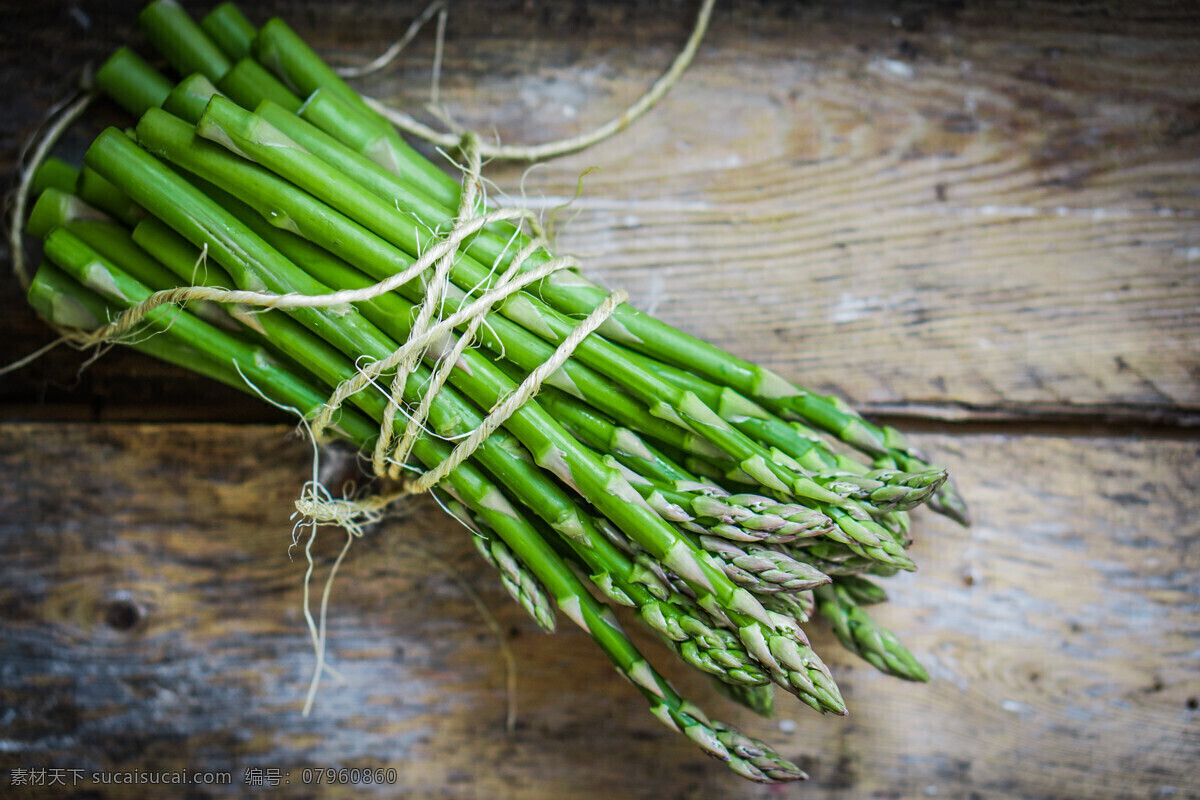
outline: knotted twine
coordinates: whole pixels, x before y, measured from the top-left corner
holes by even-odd
[[[539,249],[550,254],[550,242],[534,211],[521,205],[488,211],[482,192],[482,160],[476,136],[468,132],[461,139],[460,150],[465,159],[459,210],[444,234],[409,267],[371,286],[316,295],[251,291],[194,286],[158,291],[95,331],[60,330],[63,339],[83,348],[125,341],[137,333],[149,314],[156,308],[202,300],[275,310],[308,307],[330,307],[371,300],[433,270],[426,284],[426,295],[404,343],[384,359],[356,363],[356,374],[342,382],[305,425],[315,444],[330,439],[340,407],[358,392],[380,387],[380,380],[392,373],[378,438],[370,459],[375,476],[392,480],[394,489],[357,498],[335,498],[319,480],[315,448],[313,478],[305,484],[295,506],[300,519],[296,527],[335,524],[348,532],[346,543],[331,567],[320,602],[319,622],[312,619],[308,597],[313,567],[311,535],[304,549],[309,566],[304,581],[304,613],[313,636],[318,661],[303,712],[310,711],[324,666],[326,611],[333,580],[353,541],[363,536],[366,526],[382,520],[389,507],[404,498],[428,492],[475,452],[491,435],[534,397],[544,382],[568,360],[582,341],[605,321],[628,296],[622,289],[612,292],[558,344],[551,357],[532,370],[518,386],[493,405],[480,425],[461,438],[446,459],[422,472],[407,463],[419,436],[429,433],[426,424],[435,399],[495,304],[560,270],[578,268],[579,262],[571,256],[554,256],[525,272],[521,269]],[[502,273],[495,275],[490,287],[451,315],[444,314],[452,267],[464,242],[488,226],[502,221],[529,227],[528,241],[515,253]],[[403,397],[408,380],[426,356],[437,353],[433,374],[417,404],[405,405]],[[406,416],[403,425],[397,425],[398,414]],[[197,264],[208,256],[204,246]],[[509,708],[509,728],[516,712]],[[465,324],[456,339],[453,330]]]
[[[611,293],[559,343],[551,357],[532,370],[514,390],[494,404],[481,424],[460,440],[446,459],[424,471],[416,471],[408,462],[419,436],[430,433],[426,425],[432,406],[493,306],[560,270],[579,268],[579,262],[572,256],[554,256],[525,272],[521,269],[539,249],[549,254],[550,243],[534,211],[521,205],[488,211],[482,193],[482,162],[477,136],[467,132],[459,144],[465,160],[459,209],[446,231],[411,266],[366,288],[313,295],[237,290],[197,286],[158,291],[93,332],[64,331],[64,337],[82,347],[122,341],[135,332],[155,308],[201,300],[255,307],[265,310],[340,306],[375,299],[431,270],[425,296],[405,342],[384,359],[357,362],[355,374],[338,385],[308,423],[314,439],[320,443],[332,438],[339,409],[356,393],[380,386],[380,380],[392,373],[379,435],[370,459],[375,476],[395,482],[392,490],[357,499],[335,499],[310,480],[295,505],[300,516],[318,524],[335,524],[360,537],[365,526],[381,519],[386,507],[405,497],[428,492],[475,452],[498,429],[534,397],[546,379],[563,366],[583,340],[611,316],[628,295],[622,289]],[[451,272],[464,242],[485,228],[499,222],[528,225],[530,236],[486,291],[448,316],[444,313]],[[404,404],[405,385],[425,357],[437,354],[433,376],[416,405]],[[403,410],[405,422],[398,426],[397,417]],[[465,324],[462,333],[455,337],[454,329]]]
[[[424,300],[406,342],[386,358],[359,366],[357,374],[340,385],[312,421],[313,434],[321,439],[344,401],[395,369],[371,464],[376,475],[400,482],[395,490],[356,500],[324,497],[309,489],[296,504],[300,514],[319,523],[335,523],[357,534],[364,525],[378,520],[386,507],[404,497],[429,491],[472,454],[495,431],[537,394],[543,382],[567,361],[582,341],[608,319],[628,296],[622,289],[611,293],[559,344],[551,357],[532,370],[514,390],[495,404],[481,424],[460,441],[445,460],[428,470],[413,474],[406,465],[419,435],[426,432],[426,421],[435,400],[493,305],[561,269],[578,268],[579,262],[571,256],[556,256],[524,273],[521,267],[541,248],[549,252],[549,242],[535,215],[529,208],[516,207],[487,211],[480,194],[482,162],[477,137],[469,132],[463,136],[459,147],[466,159],[459,210],[448,233],[405,271],[368,289],[325,296],[343,302],[369,299],[408,281],[409,277],[433,269]],[[496,222],[526,222],[532,234],[485,293],[450,316],[443,316],[445,295],[450,283],[449,274],[464,240]],[[401,409],[405,383],[427,352],[441,348],[433,376],[416,407],[408,407],[406,424],[397,427],[394,419]],[[453,329],[466,322],[466,327],[447,352],[445,345]]]
[[[424,303],[406,341],[385,359],[358,365],[356,375],[340,384],[308,425],[315,445],[326,438],[342,403],[395,369],[372,461],[374,474],[398,481],[398,489],[358,499],[335,499],[319,481],[314,448],[314,473],[296,502],[297,513],[314,527],[333,522],[348,531],[347,541],[331,569],[322,598],[319,628],[309,612],[308,590],[313,567],[311,536],[305,549],[309,566],[304,583],[304,614],[313,635],[318,661],[303,712],[309,713],[324,666],[326,610],[333,578],[354,539],[363,535],[365,526],[382,519],[386,509],[402,497],[428,492],[472,454],[498,428],[536,395],[542,383],[565,363],[584,338],[599,327],[628,296],[622,291],[613,292],[560,343],[551,357],[531,372],[512,393],[495,403],[482,423],[458,443],[448,458],[425,472],[410,473],[407,462],[418,436],[424,432],[431,405],[494,305],[558,270],[580,266],[571,256],[554,257],[525,273],[520,269],[539,248],[549,253],[549,240],[532,210],[518,206],[488,212],[481,196],[481,153],[491,158],[535,161],[585,149],[621,131],[658,102],[682,75],[697,51],[711,16],[714,0],[703,0],[692,35],[665,74],[637,101],[616,118],[588,134],[535,147],[485,146],[469,131],[457,143],[466,159],[458,214],[447,233],[407,270],[366,288],[313,295],[236,291],[195,286],[158,292],[98,330],[89,333],[58,328],[62,338],[0,371],[6,372],[24,365],[62,341],[84,348],[125,340],[157,306],[206,300],[272,309],[330,306],[369,300],[387,293],[434,267]],[[498,222],[525,223],[532,234],[489,290],[448,317],[443,314],[449,272],[463,242],[485,227]],[[89,87],[48,129],[22,173],[9,219],[8,233],[13,252],[14,270],[23,287],[29,285],[20,230],[34,172],[68,126],[82,114],[94,96]],[[403,390],[414,369],[433,348],[441,348],[434,374],[416,408],[407,411],[399,441],[395,440],[396,416],[403,408]],[[443,148],[453,143],[449,134],[440,134],[367,98],[368,102],[401,128]],[[386,65],[432,14],[439,12],[439,55],[435,69],[435,97],[445,19],[444,8],[435,0],[399,43],[376,62]],[[511,654],[507,654],[510,684],[509,730],[514,723]],[[467,326],[447,352],[453,329],[465,322]],[[201,260],[207,256],[207,245],[201,248]]]
[[[493,305],[561,269],[578,268],[578,261],[568,256],[553,257],[525,273],[520,269],[539,248],[549,253],[549,241],[535,214],[524,206],[488,211],[480,193],[482,157],[533,161],[582,150],[614,135],[655,105],[678,80],[692,60],[707,29],[715,1],[703,0],[695,25],[683,49],[656,83],[618,117],[585,135],[533,147],[484,146],[472,132],[463,133],[457,144],[465,160],[459,209],[448,233],[407,269],[369,287],[317,295],[228,290],[196,286],[159,291],[94,332],[60,330],[61,340],[84,348],[123,340],[158,306],[204,300],[273,309],[334,306],[369,300],[384,294],[434,268],[425,299],[407,340],[387,358],[359,365],[355,376],[341,383],[311,421],[311,431],[317,442],[326,440],[338,410],[347,399],[377,383],[388,371],[395,370],[371,463],[376,476],[398,480],[398,489],[355,500],[333,498],[315,480],[308,483],[296,505],[298,513],[316,523],[335,523],[360,537],[364,526],[381,519],[385,508],[402,497],[428,492],[474,452],[499,427],[536,395],[542,383],[567,361],[581,341],[603,323],[628,296],[621,290],[612,293],[559,344],[551,358],[530,373],[514,391],[493,406],[481,425],[460,441],[445,461],[414,476],[406,464],[437,395]],[[489,290],[448,318],[442,315],[450,271],[463,241],[496,222],[527,223],[532,234]],[[89,92],[67,110],[44,137],[22,176],[9,226],[15,271],[24,287],[28,283],[19,231],[33,173],[63,131],[82,113],[94,95]],[[419,405],[405,413],[408,419],[397,442],[395,417],[403,407],[404,385],[422,359],[440,345],[443,352]],[[359,72],[366,73],[387,65],[432,15],[439,12],[439,47],[444,29],[444,6],[435,0],[390,51]],[[451,144],[451,137],[411,122],[368,100],[404,130],[443,147]],[[466,328],[448,352],[443,348],[454,328],[466,322]],[[4,369],[19,368],[57,342]]]

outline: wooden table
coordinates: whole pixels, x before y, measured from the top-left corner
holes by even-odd
[[[917,514],[916,573],[888,580],[892,601],[878,612],[931,670],[927,686],[887,679],[844,651],[820,622],[808,627],[846,694],[850,716],[824,719],[785,697],[774,720],[761,720],[723,700],[700,677],[675,670],[680,687],[805,766],[810,784],[781,790],[747,785],[663,728],[581,632],[540,635],[473,552],[467,535],[426,500],[354,543],[329,605],[329,677],[309,717],[300,714],[315,658],[301,612],[304,560],[292,544],[291,503],[310,469],[311,452],[279,412],[131,353],[110,352],[80,372],[85,356],[62,347],[0,382],[0,564],[0,783],[9,797],[427,797],[1200,798],[1200,502],[1200,218],[1200,15],[1180,4],[723,3],[693,67],[657,110],[614,139],[525,175],[527,199],[548,209],[571,197],[579,175],[593,165],[559,235],[560,248],[583,256],[587,271],[668,321],[903,428],[954,474],[976,517],[969,530],[926,512]],[[459,124],[522,143],[578,134],[618,113],[658,76],[688,33],[694,3],[458,3],[449,17],[440,99]],[[16,147],[86,62],[132,41],[137,3],[20,3],[0,2],[6,20],[2,168],[11,187]],[[419,4],[285,2],[243,4],[256,22],[278,11],[333,61],[380,52],[420,10]],[[427,101],[433,36],[426,32],[371,91],[410,110]],[[7,364],[53,338],[5,281],[0,359]],[[92,773],[180,770],[228,772],[233,784],[170,791],[94,782]],[[394,785],[306,785],[304,768],[394,768]],[[516,730],[505,731],[508,677],[499,641],[470,598],[486,602],[516,663]],[[59,150],[77,158],[101,125],[128,121],[101,105]],[[14,770],[34,769],[68,786],[13,788]],[[488,173],[504,191],[518,192],[522,169],[496,166]],[[330,531],[314,547],[323,570],[343,541]],[[636,628],[637,642],[664,664],[667,652]]]

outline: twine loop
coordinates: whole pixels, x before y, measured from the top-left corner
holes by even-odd
[[[311,484],[297,502],[297,511],[315,523],[335,524],[360,535],[364,526],[380,519],[389,505],[405,497],[428,492],[477,451],[489,437],[538,393],[542,384],[569,359],[584,338],[597,329],[628,296],[623,290],[611,293],[557,347],[551,357],[534,369],[515,389],[492,406],[482,423],[458,442],[447,459],[425,471],[416,471],[408,462],[419,436],[429,433],[427,422],[434,402],[494,305],[561,269],[578,268],[578,261],[570,256],[556,256],[525,272],[521,269],[538,250],[549,252],[549,242],[532,209],[517,207],[487,211],[482,192],[482,157],[477,135],[466,132],[458,145],[464,157],[462,191],[458,213],[448,231],[406,270],[367,289],[330,294],[320,298],[322,305],[371,299],[433,269],[426,285],[426,295],[406,341],[386,358],[359,364],[355,375],[339,384],[310,424],[315,437],[324,438],[343,402],[391,374],[387,403],[371,461],[375,476],[395,482],[396,489],[357,500],[335,499]],[[495,277],[490,288],[449,316],[443,313],[450,286],[450,272],[465,241],[489,225],[502,221],[528,224],[530,240],[514,254],[505,270]],[[417,403],[404,405],[405,388],[416,367],[431,353],[438,353],[433,373]],[[298,295],[274,296],[272,307],[279,308],[309,304],[319,298]],[[401,412],[405,418],[403,426],[395,423]],[[456,336],[453,331],[466,322],[464,330]]]
[[[537,394],[543,382],[566,362],[584,338],[604,323],[627,298],[626,291],[614,291],[571,331],[549,358],[532,371],[513,391],[492,406],[481,425],[461,438],[447,459],[422,473],[408,462],[420,435],[431,434],[426,424],[435,399],[495,305],[560,270],[580,266],[572,256],[554,256],[527,270],[521,269],[539,249],[549,253],[550,243],[534,211],[524,206],[487,210],[482,191],[482,156],[477,135],[463,134],[458,147],[465,160],[459,210],[447,230],[408,267],[368,287],[313,295],[225,289],[205,286],[178,287],[156,292],[94,331],[60,330],[61,340],[85,348],[130,340],[153,310],[200,300],[274,310],[339,306],[372,300],[430,272],[425,296],[405,342],[385,358],[358,362],[355,374],[338,385],[308,424],[315,441],[327,441],[340,407],[356,393],[378,386],[389,374],[388,399],[371,461],[374,474],[396,483],[393,491],[360,499],[335,499],[317,483],[309,482],[295,506],[305,519],[318,524],[336,524],[359,536],[365,526],[382,518],[385,507],[404,497],[428,492],[478,449],[488,437]],[[445,315],[445,301],[451,286],[450,274],[465,242],[490,225],[503,221],[529,228],[528,241],[513,255],[504,271],[494,277],[489,288],[472,299],[469,292],[456,312]],[[404,403],[405,388],[414,371],[432,353],[437,355],[434,371],[417,404]],[[207,246],[201,248],[198,264],[207,257]],[[401,413],[405,423],[396,424]]]

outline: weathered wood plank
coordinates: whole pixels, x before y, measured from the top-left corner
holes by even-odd
[[[568,627],[554,637],[539,635],[472,552],[467,535],[425,503],[355,544],[332,599],[330,660],[345,681],[326,680],[313,717],[299,715],[313,656],[300,613],[302,560],[288,560],[290,501],[308,473],[308,448],[277,427],[8,425],[0,426],[0,559],[6,579],[0,594],[1,769],[51,768],[101,770],[230,770],[234,788],[197,787],[192,796],[244,797],[258,791],[242,784],[247,768],[290,770],[291,784],[271,793],[291,797],[350,797],[350,793],[300,784],[303,767],[394,767],[397,787],[361,787],[363,795],[412,797],[775,797],[776,792],[747,786],[659,725],[585,637]],[[840,649],[821,624],[811,624],[814,645],[831,664],[852,710],[845,719],[822,719],[785,697],[776,721],[756,720],[718,697],[699,676],[679,674],[679,686],[711,709],[801,759],[814,781],[796,791],[813,798],[879,797],[1200,798],[1199,628],[1200,543],[1194,488],[1200,478],[1196,442],[981,436],[923,436],[921,443],[949,463],[974,507],[977,523],[970,531],[924,513],[917,521],[919,573],[889,580],[892,601],[877,612],[931,669],[932,683],[914,686],[883,677]],[[519,725],[511,737],[503,733],[505,670],[495,641],[448,573],[424,568],[409,545],[419,540],[493,606],[519,665]],[[81,785],[71,789],[119,799],[145,796],[145,788]],[[324,564],[336,553],[340,539],[327,533],[316,548]],[[669,656],[639,631],[638,639],[660,664]],[[46,789],[30,796],[69,796],[71,791]]]
[[[1186,23],[1169,34],[1155,21],[1100,35],[1085,22],[1074,29],[1055,9],[1043,7],[1013,24],[1003,13],[929,14],[921,31],[896,30],[890,12],[813,10],[790,20],[719,29],[661,114],[615,141],[533,172],[526,189],[565,200],[585,167],[600,165],[560,241],[606,282],[632,289],[635,303],[737,352],[865,404],[1069,409],[1077,405],[1195,407],[1198,398],[1196,332],[1200,317],[1196,136],[1197,25]],[[466,73],[466,86],[453,82],[442,96],[462,123],[478,127],[497,123],[502,137],[520,140],[577,131],[604,117],[654,74],[645,59],[593,47],[583,76],[577,63],[534,79],[474,81],[480,58],[447,64],[447,75]],[[585,120],[555,120],[547,96],[578,110]]]
[[[1140,4],[931,7],[919,3],[852,4],[737,3],[722,9],[693,67],[660,108],[609,143],[534,170],[525,182],[530,201],[551,207],[572,196],[579,173],[596,164],[560,238],[563,248],[585,256],[586,269],[666,319],[822,390],[837,391],[869,409],[971,418],[1096,410],[1121,417],[1194,420],[1200,400],[1200,207],[1193,189],[1200,174],[1200,19],[1189,6]],[[517,142],[577,134],[621,111],[669,61],[691,22],[691,7],[640,3],[457,5],[450,18],[441,98],[458,122]],[[4,74],[14,116],[4,122],[1,169],[10,175],[16,140],[67,86],[69,69],[137,36],[131,22],[139,2],[83,7],[89,30],[62,4],[13,7],[15,55]],[[145,405],[123,399],[120,386],[168,394],[179,417],[239,419],[252,407],[195,383],[172,397],[162,384],[187,381],[176,372],[138,367],[141,359],[98,364],[88,399],[57,390],[74,379],[76,361],[64,353],[6,383],[3,397],[14,414],[59,418],[72,412],[35,403],[90,407],[74,418],[125,418]],[[278,11],[333,59],[353,60],[380,50],[424,4],[327,4],[297,1],[243,4],[256,21]],[[412,110],[427,98],[432,35],[427,32],[371,90]],[[29,311],[6,314],[0,356],[9,361],[50,338]],[[518,191],[521,170],[496,166],[490,174],[509,192]],[[80,129],[65,148],[80,153],[93,130]],[[0,297],[7,309],[21,303],[10,284]]]

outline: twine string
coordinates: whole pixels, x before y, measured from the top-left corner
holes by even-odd
[[[22,229],[36,171],[46,159],[52,149],[71,125],[82,116],[96,95],[86,88],[82,88],[64,104],[49,111],[45,125],[31,136],[22,151],[22,158],[32,145],[32,153],[20,172],[18,184],[12,196],[7,231],[12,256],[13,270],[23,290],[29,290],[30,279],[25,261],[25,252],[22,237]],[[85,76],[85,84],[91,81]]]
[[[359,362],[354,375],[341,382],[308,424],[315,440],[325,441],[341,406],[351,397],[390,376],[387,407],[371,459],[374,473],[398,483],[392,491],[358,498],[336,498],[320,486],[308,485],[295,505],[300,515],[317,524],[336,524],[358,537],[366,526],[381,519],[387,507],[406,496],[427,492],[477,451],[484,441],[536,395],[545,381],[566,362],[585,337],[597,329],[628,296],[621,290],[609,295],[559,343],[551,357],[528,374],[518,386],[491,408],[480,425],[459,440],[447,459],[422,473],[408,464],[417,439],[428,432],[427,423],[435,399],[495,305],[559,270],[578,267],[576,258],[557,256],[525,272],[522,268],[531,256],[550,247],[532,209],[515,207],[486,212],[481,198],[482,156],[477,137],[469,133],[461,139],[463,190],[458,214],[447,231],[408,268],[368,287],[316,295],[236,290],[199,286],[180,287],[155,293],[95,331],[72,333],[72,341],[86,346],[121,340],[137,329],[155,308],[201,300],[236,304],[270,310],[337,306],[374,299],[413,279],[427,274],[426,295],[405,342],[384,358]],[[499,221],[529,224],[530,241],[512,257],[505,271],[495,275],[490,287],[449,314],[444,314],[445,300],[451,289],[450,273],[463,242],[486,226]],[[433,375],[416,403],[404,403],[407,382],[424,358],[438,353]],[[395,422],[401,411],[406,418],[402,426]],[[453,331],[465,325],[459,336]]]
[[[423,27],[437,13],[440,18],[444,18],[446,9],[446,0],[433,0],[416,19],[412,21],[401,38],[396,41],[383,52],[380,56],[361,66],[345,66],[336,69],[337,74],[343,78],[352,79],[369,76],[389,66],[412,41]]]
[[[706,33],[716,0],[703,0],[691,32],[683,47],[667,69],[646,92],[617,116],[600,126],[583,134],[535,145],[511,145],[484,143],[480,145],[480,152],[488,159],[535,162],[585,150],[619,133],[657,104],[679,80],[694,58]],[[443,148],[453,147],[458,139],[457,134],[440,132],[420,122],[407,113],[393,108],[373,98],[364,96],[364,102],[402,131]],[[439,53],[444,32],[444,16],[439,16]],[[437,104],[436,76],[431,104]],[[437,114],[446,122],[447,114]]]
[[[433,403],[494,306],[558,270],[579,267],[577,260],[560,255],[524,272],[522,268],[539,249],[550,254],[550,243],[531,208],[512,207],[488,211],[481,195],[483,158],[536,161],[586,149],[618,133],[656,104],[678,80],[693,59],[707,28],[715,0],[703,0],[693,31],[669,69],[636,102],[617,117],[587,134],[531,147],[482,144],[474,134],[442,134],[372,100],[366,100],[401,129],[445,149],[456,145],[465,158],[461,204],[450,228],[408,268],[366,288],[311,295],[234,290],[192,285],[158,292],[91,332],[59,329],[61,338],[1,372],[21,367],[62,341],[84,348],[129,340],[154,310],[165,305],[184,307],[189,301],[204,300],[270,310],[342,306],[379,297],[433,270],[426,284],[426,295],[406,341],[385,358],[358,364],[354,375],[337,386],[312,420],[301,419],[314,445],[314,472],[295,504],[299,525],[311,525],[313,533],[305,549],[309,567],[305,577],[305,617],[313,634],[318,660],[304,712],[310,711],[321,675],[329,669],[324,663],[326,614],[333,578],[354,539],[363,536],[366,526],[382,520],[391,505],[408,496],[427,493],[480,448],[493,433],[535,397],[543,383],[567,361],[583,340],[603,324],[628,297],[622,290],[611,293],[557,345],[551,357],[530,372],[514,390],[494,404],[480,425],[460,439],[447,458],[423,472],[408,463],[417,439],[428,431],[426,425]],[[398,482],[397,489],[356,498],[335,498],[321,482],[316,469],[317,449],[343,403],[356,393],[377,385],[390,372],[392,376],[372,462],[375,474]],[[530,237],[488,289],[469,299],[480,287],[468,292],[456,313],[444,314],[445,299],[451,290],[450,273],[464,242],[484,228],[499,221],[529,227]],[[88,88],[50,113],[46,131],[30,138],[37,144],[21,172],[7,221],[14,271],[24,289],[29,283],[21,232],[35,172],[68,127],[83,114],[95,95]],[[334,563],[322,595],[319,626],[310,616],[308,591],[314,565],[310,549],[318,526],[332,523],[346,530],[347,540]],[[370,74],[390,63],[433,15],[438,14],[438,36],[430,105],[436,105],[447,17],[444,0],[434,0],[390,51],[366,66],[342,71],[346,76]],[[403,394],[416,366],[433,353],[439,354],[432,377],[415,407],[406,408]],[[506,655],[510,673],[509,728],[515,719],[512,695],[512,658]],[[405,412],[405,425],[397,426],[395,415]],[[204,245],[197,265],[208,255]],[[452,331],[465,324],[457,338]]]
[[[628,297],[624,290],[611,293],[557,345],[551,357],[534,369],[514,390],[494,404],[479,426],[460,439],[446,460],[423,472],[408,464],[419,436],[428,433],[428,417],[436,398],[495,305],[561,269],[577,268],[580,262],[569,256],[556,256],[526,271],[522,268],[539,249],[548,252],[550,244],[531,209],[517,206],[487,212],[482,197],[482,154],[478,138],[469,132],[461,138],[463,189],[458,213],[447,231],[407,268],[370,286],[315,295],[190,286],[158,291],[93,331],[64,331],[64,339],[82,348],[125,341],[143,329],[148,316],[163,306],[179,307],[201,300],[272,310],[341,306],[373,299],[427,273],[426,294],[406,340],[385,358],[357,363],[355,374],[338,384],[308,424],[311,435],[318,442],[327,440],[341,406],[355,394],[377,385],[390,374],[387,405],[371,460],[375,476],[390,478],[399,485],[390,492],[358,498],[335,498],[319,485],[307,485],[295,505],[299,514],[316,524],[335,524],[360,537],[365,526],[382,519],[388,506],[405,497],[429,491],[478,450],[484,441],[536,395],[547,378],[564,365],[581,342],[607,320]],[[490,286],[471,301],[469,293],[454,313],[445,315],[445,299],[453,287],[449,276],[464,242],[486,226],[501,221],[528,225],[529,241],[513,256],[505,270],[494,277]],[[408,381],[425,357],[438,354],[433,375],[415,405],[403,400]],[[405,412],[405,424],[397,425],[396,415]],[[454,329],[466,325],[461,335],[454,336]],[[199,256],[201,262],[208,254],[205,246]]]

